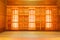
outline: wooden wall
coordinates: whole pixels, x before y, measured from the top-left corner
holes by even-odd
[[[46,31],[51,30],[49,31],[54,31],[58,30],[59,26],[58,28],[58,20],[59,22],[58,17],[58,13],[57,15],[58,11],[57,6],[44,6],[36,7],[38,6],[32,7],[32,9],[33,10],[35,11],[35,14],[32,15],[35,15],[35,22],[32,22],[33,23],[35,23],[35,27],[33,24],[33,27],[29,26],[29,24],[30,22],[31,23],[30,21],[29,23],[29,12],[31,9],[28,9],[31,8],[31,7],[27,6],[29,7],[25,7],[21,6],[23,7],[20,7],[16,6],[18,7],[14,6],[15,7],[11,6],[7,6],[7,10],[6,19],[6,30],[29,30],[42,31]],[[13,11],[14,10],[17,9],[18,11],[17,15],[18,13],[18,26],[19,24],[18,28],[16,25],[16,29],[14,26],[10,26],[13,25],[11,24],[15,22],[12,21]],[[46,15],[50,15],[52,17],[47,19],[51,19],[51,22],[46,22]],[[51,14],[46,14],[46,10],[50,10],[49,13],[51,10]],[[48,27],[46,27],[46,23],[47,23],[51,23],[51,27],[49,27],[49,26],[50,24],[48,26]],[[33,18],[32,20],[34,20]],[[34,8],[35,8],[35,9],[34,10]]]
[[[6,8],[5,10],[6,4],[5,5],[6,1],[7,0],[0,0],[0,32],[4,31],[5,27],[5,16],[6,10],[5,12]]]
[[[54,9],[56,8],[52,8],[53,10],[52,9],[53,13],[52,16],[53,24],[53,28],[51,30],[55,29],[53,30],[59,30],[60,32],[60,0],[46,0],[46,3],[45,1],[43,2],[39,2],[37,3],[38,7],[40,5],[46,5],[44,4],[49,5],[56,5],[57,6],[57,10]],[[24,5],[22,6],[27,5],[25,3],[21,2],[19,2],[14,4],[14,2],[15,1],[16,2],[18,1],[12,0],[14,1],[13,2],[12,1],[8,1],[7,5],[10,6],[8,5],[13,6],[11,5],[15,6],[13,5],[19,6],[18,5],[20,6]],[[31,3],[30,5],[32,5],[36,6],[36,3],[35,5]],[[35,25],[39,26],[41,25],[37,24]],[[50,28],[49,28],[45,30],[50,30]],[[37,27],[38,31],[39,29],[38,28],[40,27]],[[6,27],[7,29],[8,31],[8,27]],[[38,17],[36,20],[39,19]],[[23,5],[21,5],[21,4],[22,4]],[[54,20],[55,20],[55,21],[54,22]],[[11,25],[11,24],[10,23],[10,25]],[[43,26],[43,25],[42,24],[42,26]]]
[[[57,15],[58,14],[57,18],[58,16],[58,30],[60,30],[60,0],[57,0],[58,11]]]

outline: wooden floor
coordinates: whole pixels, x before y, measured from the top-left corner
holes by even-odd
[[[60,32],[45,32],[33,31],[6,31],[1,33],[0,34],[0,40],[60,40]]]

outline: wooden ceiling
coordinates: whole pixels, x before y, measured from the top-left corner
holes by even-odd
[[[56,5],[56,0],[7,0],[7,5]]]

